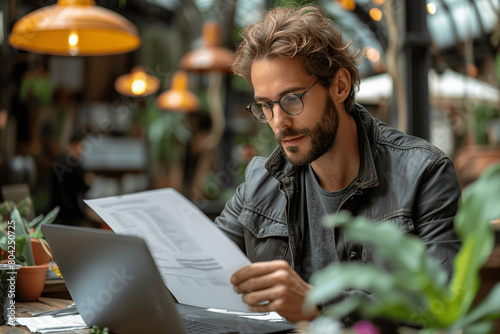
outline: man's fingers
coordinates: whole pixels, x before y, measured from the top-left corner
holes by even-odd
[[[244,293],[242,297],[243,301],[247,304],[252,305],[261,305],[265,304],[281,299],[285,296],[286,292],[286,286],[274,286],[274,287],[267,289]]]
[[[248,309],[253,312],[269,312],[274,311],[271,307],[269,303],[268,304],[262,305],[248,305]]]
[[[272,301],[260,303],[261,304],[248,304],[248,308],[253,312],[270,312],[274,311],[279,313],[280,315],[284,309],[284,304],[282,299],[278,299]]]
[[[250,264],[236,271],[231,277],[231,283],[234,285],[238,285],[243,282],[251,278],[263,276],[273,272],[280,269],[286,269],[290,268],[288,262],[281,260],[277,260],[271,261],[258,262]]]
[[[303,314],[302,307],[305,297],[311,286],[302,279],[289,265],[286,261],[268,261],[266,262],[254,263],[242,268],[233,274],[230,282],[233,283],[235,291],[242,294],[242,299],[248,306],[249,310],[256,312],[266,312],[275,311],[292,322],[294,322],[304,319],[312,319],[317,316],[319,310],[313,314]]]
[[[280,277],[286,275],[284,271],[275,272],[262,276],[246,280],[239,284],[234,286],[234,290],[238,293],[245,293],[250,292],[267,289],[283,281]]]
[[[234,290],[238,293],[245,293],[250,292],[267,289],[280,284],[286,284],[290,277],[290,271],[288,270],[279,269],[274,271],[264,274],[260,276],[254,277],[249,278],[234,286]]]
[[[242,299],[246,304],[254,306],[268,304],[269,302],[269,296],[267,290],[263,290],[265,291],[259,291],[247,293],[243,294]]]

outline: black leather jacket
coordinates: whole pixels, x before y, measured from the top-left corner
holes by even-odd
[[[454,257],[460,247],[460,243],[454,231],[453,222],[461,192],[459,182],[452,161],[440,150],[419,138],[406,135],[373,118],[362,106],[356,105],[352,115],[357,122],[360,151],[360,168],[358,176],[350,185],[341,203],[341,209],[347,209],[355,215],[363,215],[375,222],[391,221],[405,233],[413,233],[427,244],[428,254],[439,260],[451,276]],[[305,178],[304,167],[293,166],[284,158],[278,148],[266,159],[258,156],[252,160],[246,169],[246,181],[238,187],[234,195],[215,222],[245,253],[252,262],[285,258],[296,271],[302,263],[303,232],[307,217],[305,194]],[[336,233],[336,251],[340,261],[354,261],[373,262],[373,255],[369,248],[362,245],[345,242],[342,234]]]

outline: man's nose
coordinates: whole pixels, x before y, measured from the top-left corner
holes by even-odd
[[[279,103],[274,103],[273,108],[273,118],[272,122],[274,123],[273,125],[277,128],[285,128],[290,126],[291,124],[291,115],[285,112]]]

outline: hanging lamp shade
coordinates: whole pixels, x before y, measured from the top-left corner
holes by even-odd
[[[188,90],[188,77],[186,72],[182,71],[177,71],[174,75],[172,79],[172,85],[171,89],[166,91],[159,95],[157,100],[157,104],[162,110],[180,111],[193,112],[199,110],[199,106],[200,104],[198,98],[193,93]]]
[[[354,11],[354,10],[356,6],[356,1],[354,0],[334,0],[334,2],[338,3],[342,9],[349,11]]]
[[[116,79],[114,84],[116,91],[123,95],[135,97],[146,96],[153,94],[158,91],[160,82],[156,77],[147,74],[145,70],[142,66],[137,66],[132,69],[130,73],[120,76]]]
[[[208,22],[203,25],[202,36],[203,46],[186,54],[181,60],[180,65],[181,68],[187,71],[204,72],[210,71],[229,72],[230,70],[230,65],[233,60],[233,53],[231,50],[221,47],[221,34],[219,26],[216,22]]]
[[[140,39],[137,32],[137,28],[128,20],[112,11],[96,5],[93,0],[58,0],[57,4],[43,7],[28,14],[16,22],[9,37],[9,44],[18,49],[36,53],[59,55],[85,56],[118,54],[132,51],[138,48],[140,44]]]

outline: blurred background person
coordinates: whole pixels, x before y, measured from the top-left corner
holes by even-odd
[[[84,142],[84,137],[82,133],[77,132],[72,135],[68,144],[64,152],[54,159],[51,165],[52,197],[52,206],[59,206],[61,209],[57,219],[57,223],[69,225],[82,226],[90,226],[98,224],[86,214],[86,206],[83,201],[85,194],[91,187],[94,177],[93,173],[86,172],[82,165],[82,154]]]

